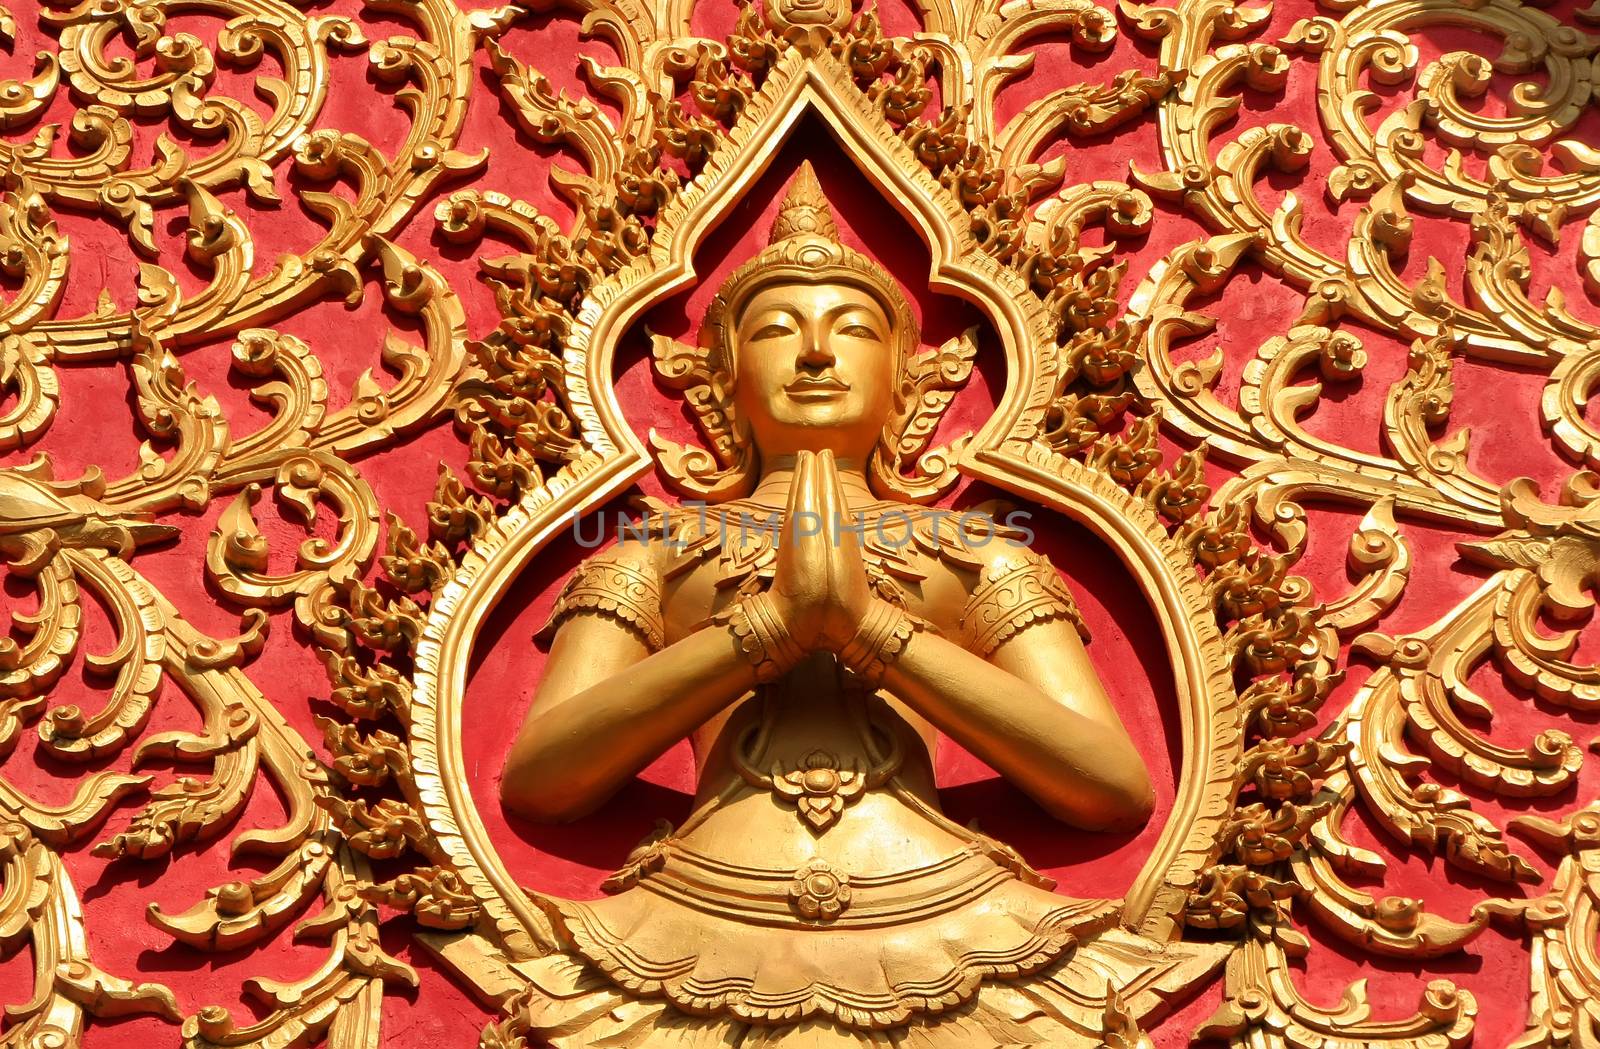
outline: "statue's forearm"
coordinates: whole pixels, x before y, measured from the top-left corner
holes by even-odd
[[[542,688],[514,744],[504,774],[502,797],[507,805],[526,816],[549,821],[571,820],[595,809],[648,764],[755,685],[754,670],[725,628],[711,627],[695,633],[584,688],[567,694],[550,695]],[[581,649],[552,655],[581,661],[601,658]]]
[[[1039,687],[937,635],[918,632],[884,673],[883,686],[1026,792],[1059,819],[1091,830],[1135,826],[1148,816],[1151,803],[1150,782],[1143,761],[1120,726],[1108,724],[1071,709]]]

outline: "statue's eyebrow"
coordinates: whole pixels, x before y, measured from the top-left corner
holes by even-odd
[[[865,302],[846,302],[835,305],[823,314],[829,321],[839,316],[853,311],[857,311],[868,314],[875,321],[883,320],[881,307]]]
[[[788,320],[799,320],[794,310],[788,303],[779,302],[756,309],[746,309],[743,315],[743,321],[750,322],[759,319],[764,323],[768,322],[771,314],[777,314]]]
[[[853,312],[864,313],[880,326],[888,323],[883,314],[882,308],[865,301],[839,303],[822,312],[824,320],[832,321],[843,315]],[[762,323],[767,323],[768,316],[775,313],[797,323],[800,319],[796,310],[790,303],[780,301],[755,309],[746,308],[740,327],[760,319]]]

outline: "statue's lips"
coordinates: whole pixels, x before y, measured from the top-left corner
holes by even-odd
[[[783,388],[793,400],[822,400],[831,399],[850,390],[849,385],[833,377],[811,378],[796,379]]]

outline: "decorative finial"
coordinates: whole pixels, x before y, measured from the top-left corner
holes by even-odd
[[[839,232],[822,190],[809,161],[805,161],[790,185],[769,234],[769,245],[800,237],[819,238],[839,244]]]

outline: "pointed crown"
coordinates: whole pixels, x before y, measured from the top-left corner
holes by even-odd
[[[897,283],[870,258],[842,244],[834,218],[810,162],[806,160],[790,184],[770,230],[767,247],[733,272],[724,283],[708,309],[702,336],[710,352],[712,369],[731,373],[730,336],[747,301],[760,288],[779,283],[819,284],[837,280],[858,286],[878,300],[892,324],[896,356],[902,361],[915,351],[918,337],[914,317]]]
[[[805,236],[817,237],[839,244],[838,229],[811,165],[808,160],[803,165],[790,185],[769,233],[769,245],[790,239]]]

